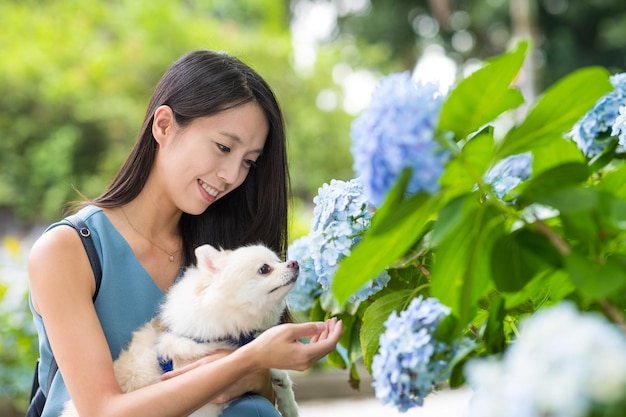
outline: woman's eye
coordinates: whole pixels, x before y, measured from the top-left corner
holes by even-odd
[[[269,265],[265,264],[259,268],[258,273],[262,275],[266,275],[270,273],[272,269],[271,268]]]
[[[217,143],[217,146],[220,151],[224,153],[230,153],[231,149],[227,146],[219,143]]]
[[[257,165],[256,161],[247,159],[243,161],[247,168],[255,168]]]

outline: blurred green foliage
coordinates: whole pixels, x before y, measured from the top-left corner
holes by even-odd
[[[505,51],[511,37],[532,34],[535,50],[533,58],[536,62],[537,92],[541,92],[563,76],[583,66],[602,65],[614,73],[626,70],[626,3],[622,0],[491,0],[485,1],[455,0],[369,0],[369,5],[362,10],[342,15],[339,19],[338,37],[354,37],[360,40],[362,46],[376,45],[385,47],[389,52],[391,62],[401,63],[407,69],[411,69],[429,45],[440,45],[458,65],[476,58],[483,59]]]
[[[3,405],[3,399],[10,399],[12,408],[21,410],[26,408],[32,383],[37,355],[37,335],[29,308],[28,297],[25,291],[25,283],[15,282],[26,274],[20,272],[21,266],[25,268],[26,248],[17,236],[7,235],[0,242],[0,372],[0,416],[12,412]]]
[[[258,71],[275,90],[286,116],[295,195],[307,198],[315,194],[318,186],[333,177],[350,177],[349,129],[350,117],[340,109],[320,114],[315,101],[320,90],[333,84],[331,74],[335,59],[320,59],[314,71],[305,77],[298,74],[291,64],[292,47],[289,26],[287,3],[270,0],[235,2],[225,0],[172,2],[164,0],[141,1],[121,0],[104,2],[93,0],[65,0],[61,1],[5,1],[0,4],[0,26],[4,27],[0,41],[0,145],[0,207],[8,208],[25,221],[45,221],[59,217],[64,203],[80,198],[77,191],[88,197],[96,197],[112,178],[135,139],[153,88],[165,69],[179,56],[193,49],[223,50],[238,57]]]
[[[0,397],[6,397],[14,399],[18,408],[23,409],[27,406],[27,395],[30,391],[37,355],[37,337],[28,306],[26,295],[24,295],[24,302],[19,305],[19,309],[6,310],[4,304],[8,288],[7,283],[0,283],[0,326],[2,333],[0,340]]]

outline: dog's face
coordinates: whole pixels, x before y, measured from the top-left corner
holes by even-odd
[[[242,247],[235,250],[218,250],[209,245],[204,245],[197,248],[195,253],[198,260],[197,267],[207,273],[213,286],[222,290],[223,294],[228,293],[232,294],[234,299],[242,301],[247,298],[242,292],[252,296],[250,298],[263,298],[270,304],[275,300],[282,300],[293,286],[298,276],[299,268],[296,261],[282,262],[273,251],[264,246],[258,245]]]
[[[162,311],[163,319],[170,328],[177,327],[186,328],[180,333],[199,338],[208,338],[215,337],[214,332],[222,336],[226,333],[234,335],[255,330],[263,330],[277,323],[285,307],[285,297],[294,285],[298,276],[299,268],[296,261],[282,262],[273,251],[264,246],[258,245],[242,247],[235,250],[218,250],[209,245],[204,245],[196,248],[197,266],[188,270],[179,283],[172,287]],[[186,325],[182,322],[193,322]]]

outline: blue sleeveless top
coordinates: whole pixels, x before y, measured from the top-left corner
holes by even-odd
[[[114,360],[118,357],[122,349],[127,346],[131,339],[132,333],[158,313],[159,307],[165,295],[142,266],[126,241],[115,228],[100,208],[95,206],[87,206],[78,213],[90,229],[102,267],[102,279],[100,291],[94,304]],[[42,318],[34,309],[31,302],[31,309],[39,338],[39,351],[40,355],[39,380],[45,390],[52,357],[51,349]],[[58,370],[49,391],[42,417],[55,417],[60,415],[65,402],[70,398],[61,374]],[[63,223],[55,223],[47,229],[55,227]]]
[[[114,361],[122,351],[130,342],[133,332],[155,316],[165,295],[138,261],[126,240],[122,237],[99,207],[87,206],[78,213],[90,229],[102,267],[102,280],[100,290],[95,303],[95,307],[107,340]],[[258,395],[244,395],[230,404],[219,417],[257,416],[262,417],[281,417],[274,405],[265,398]],[[39,380],[45,388],[52,358],[51,349],[42,318],[34,309],[31,300],[30,305],[39,338],[40,363],[39,368]],[[69,395],[60,371],[57,371],[48,393],[42,417],[55,417],[59,416]],[[58,222],[51,225],[47,230],[65,223]],[[177,279],[182,276],[183,268],[180,269]]]

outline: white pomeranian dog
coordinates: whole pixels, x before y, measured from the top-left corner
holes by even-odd
[[[208,244],[196,248],[197,266],[188,268],[180,280],[169,290],[158,316],[133,333],[131,342],[114,363],[114,372],[123,391],[128,392],[160,381],[164,372],[182,367],[218,350],[237,348],[248,342],[257,334],[279,323],[286,306],[285,297],[298,279],[299,267],[296,261],[281,262],[279,258],[273,251],[262,245],[245,246],[234,250],[218,250]],[[297,417],[298,411],[290,378],[286,371],[272,369],[271,373],[278,409],[283,417]],[[193,417],[217,417],[228,404],[207,404],[192,414]],[[61,417],[78,417],[72,401],[68,401]]]

